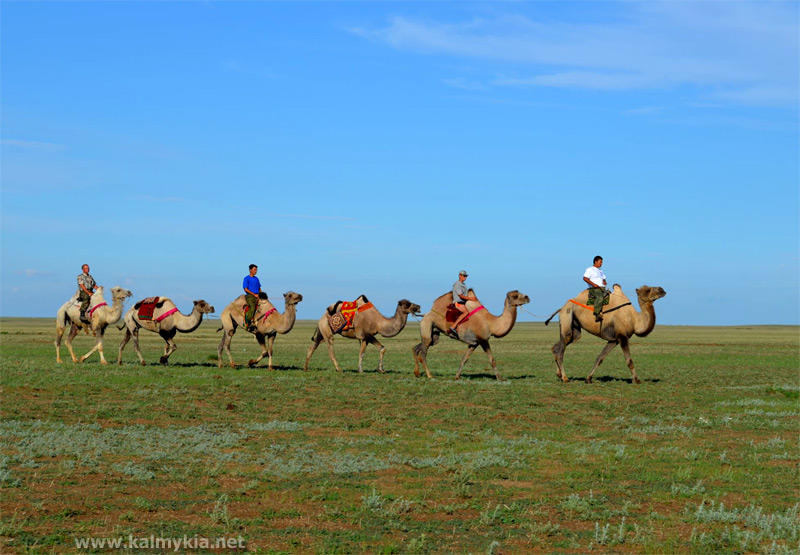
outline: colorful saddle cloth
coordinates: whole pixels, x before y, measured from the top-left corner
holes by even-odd
[[[358,306],[356,301],[351,302],[340,302],[338,311],[329,317],[329,324],[333,333],[339,333],[353,328],[353,323],[356,313],[372,308],[374,305],[370,302],[365,303],[364,305]]]
[[[445,319],[447,324],[451,325],[457,320],[461,313],[455,306],[453,303],[448,305],[445,315]],[[459,325],[463,324],[470,319],[472,315],[481,310],[485,308],[482,304],[480,306],[470,311],[464,319]]]
[[[151,297],[144,299],[134,306],[138,309],[137,315],[139,320],[144,320],[149,321],[153,319],[154,311],[158,302],[160,298],[156,296],[157,297]]]

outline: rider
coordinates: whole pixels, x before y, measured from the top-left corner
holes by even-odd
[[[245,292],[245,298],[248,308],[244,315],[244,325],[247,330],[251,332],[255,330],[255,326],[252,322],[256,311],[261,290],[260,282],[256,275],[258,268],[256,264],[249,264],[249,275],[245,276],[243,283],[243,288]]]
[[[90,274],[90,268],[88,264],[82,264],[82,273],[77,276],[78,291],[77,292],[80,305],[80,321],[88,325],[90,323],[85,314],[89,306],[91,297],[93,294],[96,287],[96,282]]]
[[[583,276],[583,281],[588,284],[588,304],[594,304],[593,313],[597,322],[601,321],[601,311],[608,293],[606,289],[607,282],[605,273],[601,269],[603,262],[603,258],[599,255],[594,257],[593,261],[593,265],[587,268]]]
[[[453,301],[455,308],[459,310],[460,314],[458,318],[450,329],[450,333],[457,334],[456,328],[464,319],[468,313],[465,303],[470,300],[477,301],[475,296],[468,296],[468,291],[464,283],[468,276],[468,274],[465,270],[461,270],[458,275],[458,280],[454,283],[452,291]]]

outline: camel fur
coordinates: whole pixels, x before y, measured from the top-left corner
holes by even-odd
[[[61,341],[64,333],[69,325],[70,329],[65,342],[73,362],[82,362],[97,350],[102,364],[108,364],[104,356],[103,347],[103,339],[106,327],[116,323],[121,318],[124,300],[132,295],[132,292],[117,286],[111,288],[112,304],[93,308],[106,302],[104,298],[104,288],[100,285],[91,297],[87,315],[92,310],[89,325],[80,320],[80,304],[77,293],[59,308],[56,319],[56,337],[55,344],[57,356],[57,363],[62,363],[60,352]],[[96,344],[91,350],[78,359],[73,352],[72,341],[81,329],[96,336]]]
[[[514,290],[507,293],[502,314],[498,316],[492,315],[485,309],[480,310],[458,326],[456,339],[468,345],[455,378],[459,380],[465,364],[474,351],[479,345],[486,352],[493,371],[498,380],[502,379],[497,369],[496,362],[489,345],[490,337],[503,337],[509,333],[514,326],[517,314],[517,307],[530,302],[529,296]],[[419,365],[421,363],[428,378],[433,378],[427,363],[427,353],[429,348],[437,342],[442,332],[454,339],[448,332],[450,326],[445,317],[448,307],[453,301],[452,292],[448,292],[436,299],[431,310],[425,315],[420,325],[421,342],[413,348],[415,376],[420,377]],[[467,312],[471,312],[482,305],[482,302],[466,301]],[[467,294],[474,297],[474,292],[471,288]]]
[[[635,383],[641,383],[636,374],[630,352],[629,339],[634,335],[642,337],[646,336],[654,329],[656,318],[653,302],[667,295],[663,288],[644,285],[636,290],[641,312],[636,311],[618,284],[614,284],[608,303],[603,309],[601,322],[596,322],[591,308],[587,309],[568,301],[545,322],[546,326],[557,313],[559,315],[560,333],[559,339],[552,348],[557,368],[557,377],[565,383],[569,381],[564,371],[563,360],[566,347],[580,338],[582,329],[608,342],[597,358],[591,371],[586,378],[586,383],[591,383],[593,374],[610,351],[619,343]],[[574,300],[586,306],[588,298],[588,290],[583,290]]]
[[[340,332],[341,337],[360,340],[360,347],[358,365],[358,371],[363,372],[363,357],[368,344],[375,345],[379,350],[379,364],[378,371],[384,373],[383,361],[386,348],[377,340],[376,335],[380,335],[388,338],[396,336],[404,329],[409,314],[417,315],[420,310],[420,306],[405,299],[398,301],[395,313],[391,318],[384,317],[374,306],[354,315],[352,327]],[[304,370],[308,370],[309,361],[317,347],[324,341],[327,345],[330,358],[338,372],[342,372],[341,368],[336,359],[333,346],[333,333],[328,322],[328,318],[337,311],[341,301],[330,305],[319,321],[306,356]],[[362,306],[370,302],[362,294],[357,300],[357,306]]]
[[[178,349],[173,339],[178,332],[187,333],[195,331],[202,322],[203,314],[214,313],[214,307],[203,300],[193,300],[193,309],[187,316],[179,312],[174,312],[159,322],[155,322],[158,317],[177,307],[171,299],[164,297],[160,297],[153,314],[153,320],[142,322],[138,316],[138,310],[136,306],[132,307],[125,315],[123,322],[125,333],[119,347],[117,364],[122,364],[122,351],[132,337],[135,352],[142,366],[146,365],[139,346],[139,330],[143,328],[159,334],[165,342],[164,354],[160,357],[159,361],[162,365],[166,365],[170,356]]]
[[[285,309],[283,314],[279,313],[268,299],[266,294],[261,293],[253,321],[256,323],[255,337],[261,348],[261,354],[256,358],[248,361],[248,366],[253,367],[265,357],[268,357],[268,369],[273,370],[273,346],[277,334],[286,334],[293,328],[296,318],[296,305],[303,300],[303,295],[292,291],[284,293]],[[242,307],[245,303],[245,295],[241,295],[226,307],[221,316],[221,327],[216,331],[224,331],[218,349],[218,366],[222,368],[222,353],[224,349],[227,354],[231,368],[236,368],[230,349],[232,338],[238,326],[244,326],[244,314]],[[262,317],[270,311],[272,311],[266,318]]]

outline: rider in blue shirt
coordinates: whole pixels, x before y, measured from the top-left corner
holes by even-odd
[[[252,323],[257,308],[259,296],[261,292],[260,282],[256,275],[258,268],[256,264],[249,264],[249,275],[244,277],[243,284],[243,288],[245,292],[245,300],[248,306],[248,310],[244,313],[244,322],[245,328],[249,331],[253,332],[256,326]]]

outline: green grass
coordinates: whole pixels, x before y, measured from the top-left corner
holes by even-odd
[[[798,513],[798,412],[800,337],[797,327],[696,328],[658,326],[649,338],[633,338],[632,353],[642,385],[632,384],[620,350],[611,352],[590,386],[582,382],[604,343],[590,335],[568,348],[565,361],[570,384],[558,383],[550,350],[558,328],[520,322],[508,337],[492,342],[504,382],[495,382],[482,352],[475,352],[460,381],[453,380],[463,348],[447,338],[431,349],[429,359],[436,380],[413,377],[411,348],[419,338],[414,321],[396,338],[385,340],[387,375],[377,374],[377,351],[368,347],[364,375],[356,372],[358,343],[338,338],[334,346],[345,373],[335,373],[324,346],[315,353],[309,373],[301,371],[313,324],[300,321],[291,333],[276,340],[275,370],[216,368],[217,321],[205,322],[197,332],[179,338],[170,366],[138,366],[130,343],[121,366],[101,366],[96,355],[82,365],[55,363],[53,321],[37,319],[0,319],[2,407],[0,468],[0,552],[75,550],[74,537],[243,536],[251,551],[345,553],[362,551],[383,553],[565,551],[797,552],[800,548]],[[253,337],[239,332],[233,340],[233,357],[241,364],[258,353]],[[144,359],[155,364],[164,345],[156,335],[142,332]],[[112,327],[106,335],[106,357],[114,362],[121,333]],[[78,356],[89,349],[93,340],[81,335],[75,341]]]

